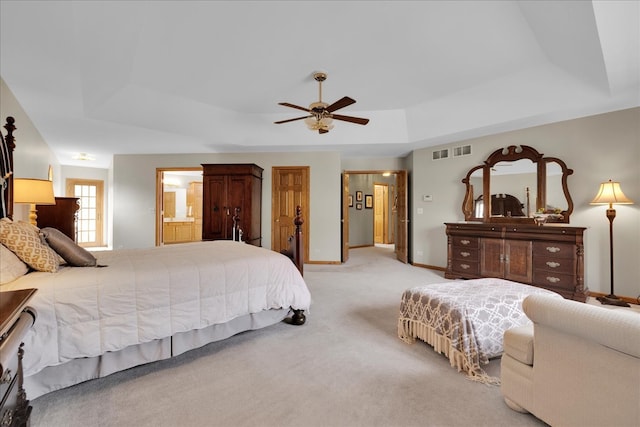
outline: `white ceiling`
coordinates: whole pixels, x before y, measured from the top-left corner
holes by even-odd
[[[340,150],[344,156],[402,156],[414,149],[463,139],[640,105],[640,10],[638,1],[339,1],[1,1],[0,74],[63,165],[109,167],[112,154]],[[297,117],[305,113],[276,104],[281,101],[306,106],[318,98],[318,87],[311,74],[318,69],[329,73],[323,87],[323,101],[330,103],[346,95],[358,101],[338,113],[372,119],[366,126],[337,121],[331,133],[321,135],[307,130],[302,120],[276,126],[273,121]],[[86,162],[71,159],[78,152],[90,153],[97,160]]]

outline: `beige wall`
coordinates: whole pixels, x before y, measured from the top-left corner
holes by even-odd
[[[636,298],[640,293],[640,165],[640,108],[636,108],[468,140],[414,151],[412,157],[412,255],[415,263],[446,267],[446,240],[443,222],[464,220],[461,207],[465,189],[461,182],[470,168],[481,163],[497,148],[520,144],[529,145],[546,155],[563,159],[574,172],[567,180],[574,204],[574,212],[571,218],[571,225],[588,227],[585,233],[585,281],[590,290],[605,293],[609,293],[609,238],[605,207],[589,204],[597,192],[600,182],[610,179],[620,181],[625,194],[637,204],[617,206],[617,216],[614,222],[615,284],[616,294]],[[431,160],[431,152],[436,149],[457,146],[471,143],[473,155],[436,161]],[[433,202],[421,202],[424,194],[433,195]],[[417,208],[423,208],[423,214],[417,215]]]
[[[271,210],[272,166],[310,166],[310,216],[307,220],[310,227],[309,234],[309,260],[321,262],[334,262],[340,260],[340,160],[339,153],[331,152],[318,152],[314,153],[265,153],[157,155],[115,156],[114,160],[113,209],[113,249],[154,246],[155,242],[155,179],[156,167],[183,167],[198,166],[204,163],[254,163],[263,168],[262,215],[262,238],[263,246],[269,248],[271,243]]]

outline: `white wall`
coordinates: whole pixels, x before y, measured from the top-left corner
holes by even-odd
[[[609,270],[609,238],[605,207],[589,204],[597,192],[600,182],[610,179],[620,181],[625,194],[634,201],[636,205],[619,205],[614,223],[615,289],[617,295],[636,298],[640,293],[640,172],[640,108],[636,108],[468,140],[414,151],[412,157],[412,260],[416,263],[446,267],[446,240],[444,222],[464,220],[461,206],[465,190],[461,180],[473,166],[480,164],[496,149],[512,145],[527,144],[547,156],[561,158],[575,173],[568,178],[568,185],[574,204],[570,225],[587,227],[585,234],[585,283],[592,291],[608,293],[610,289]],[[436,161],[431,161],[431,152],[436,149],[461,145],[472,144],[472,155]],[[433,202],[422,202],[423,194],[433,195]],[[423,208],[423,215],[416,215],[417,208]]]
[[[49,165],[54,171],[54,195],[59,196],[64,196],[59,173],[60,169],[59,162],[31,120],[6,84],[4,80],[0,78],[0,118],[3,135],[7,135],[4,128],[8,116],[14,117],[16,129],[14,133],[17,153],[14,157],[14,177],[25,178],[48,179]],[[14,219],[28,220],[28,205],[14,205]]]
[[[317,152],[315,153],[259,153],[221,154],[211,153],[203,154],[114,156],[113,205],[114,249],[123,248],[147,247],[155,245],[155,184],[156,168],[171,167],[192,167],[207,163],[254,163],[263,168],[262,197],[262,247],[271,248],[271,210],[272,166],[310,166],[310,218],[306,219],[309,225],[310,260],[318,262],[335,262],[340,260],[340,215],[341,210],[340,158],[337,152]]]

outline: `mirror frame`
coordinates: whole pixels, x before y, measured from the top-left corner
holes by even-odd
[[[567,182],[568,175],[573,174],[573,170],[568,168],[562,160],[554,157],[546,157],[532,147],[524,145],[512,145],[493,152],[482,165],[473,167],[462,181],[466,186],[466,191],[462,206],[462,210],[466,221],[497,222],[534,223],[534,217],[491,217],[491,168],[497,163],[503,161],[511,162],[523,159],[529,159],[537,165],[537,185],[536,212],[544,211],[546,207],[546,177],[547,163],[554,162],[558,163],[562,170],[562,188],[567,204],[567,209],[559,213],[559,217],[554,216],[546,217],[546,222],[569,223],[571,214],[573,210],[573,202],[568,189]],[[471,175],[478,170],[482,171],[483,188],[482,192],[485,205],[482,218],[475,217],[474,195],[473,186],[471,182]]]

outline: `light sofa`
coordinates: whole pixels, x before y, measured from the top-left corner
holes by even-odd
[[[532,295],[523,300],[523,309],[533,324],[508,330],[504,333],[504,351],[501,362],[501,390],[508,407],[521,412],[529,412],[552,426],[640,426],[640,313],[618,307],[593,305],[541,295]]]

